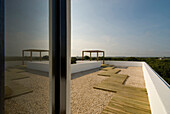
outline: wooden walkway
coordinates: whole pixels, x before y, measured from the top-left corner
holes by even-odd
[[[111,69],[107,71],[98,75],[103,76],[101,75],[106,76],[106,73],[108,78],[104,80],[100,83],[93,88],[98,89],[115,93],[112,98],[110,102],[108,104],[104,109],[102,113],[103,114],[150,114],[151,112],[149,103],[148,98],[147,90],[144,88],[140,88],[128,86],[124,85],[124,82],[127,80],[128,76],[126,75],[115,74],[115,69]],[[110,73],[110,77],[109,75]]]

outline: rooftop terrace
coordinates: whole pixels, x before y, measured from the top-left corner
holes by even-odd
[[[78,64],[73,64],[71,67],[72,78],[71,83],[71,113],[89,113],[93,113],[97,114],[102,113],[152,113],[158,113],[163,111],[167,112],[169,111],[165,108],[169,105],[168,98],[165,102],[165,98],[169,96],[169,87],[167,91],[167,86],[162,85],[161,91],[166,90],[166,93],[164,93],[164,99],[156,87],[158,86],[154,86],[154,81],[150,82],[153,74],[147,67],[145,63],[137,62],[112,62],[106,61],[107,64],[114,65],[115,67],[111,72],[107,69],[100,69],[101,62],[89,62],[85,61],[83,62],[79,61]],[[13,91],[16,91],[17,87],[13,90],[11,89],[13,92],[9,92],[8,96],[5,101],[6,111],[10,113],[10,112],[23,113],[49,113],[49,84],[48,69],[45,71],[43,71],[44,65],[48,68],[48,62],[39,64],[41,62],[35,62],[32,66],[32,62],[27,64],[27,66],[23,65],[7,68],[6,73],[8,77],[15,76],[12,78],[8,78],[7,82],[11,82],[20,85],[18,93]],[[163,84],[159,77],[155,77],[157,81],[157,84]],[[158,92],[155,94],[155,90]],[[160,107],[158,109],[154,107]],[[35,66],[35,69],[32,67]],[[149,88],[154,87],[155,88]]]

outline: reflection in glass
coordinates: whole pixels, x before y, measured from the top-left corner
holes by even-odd
[[[48,49],[48,39],[49,41],[48,34],[48,0],[18,0],[12,1],[6,0],[6,23],[5,56],[5,113],[34,113],[41,114],[48,113],[49,107],[49,81],[48,72],[43,71],[36,69],[35,63],[39,63],[40,65],[44,63],[48,63],[49,58]],[[28,67],[33,66],[35,67]]]

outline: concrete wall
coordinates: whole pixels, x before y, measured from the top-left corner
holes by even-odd
[[[49,72],[49,62],[47,61],[43,61],[45,62],[28,62],[27,64],[27,68],[40,71]]]
[[[78,62],[78,64],[71,64],[71,73],[74,73],[88,70],[96,68],[101,67],[101,62],[93,61],[89,62],[89,61],[85,62]]]
[[[126,61],[105,61],[105,64],[108,64],[118,66],[122,66],[126,67],[133,66],[137,66],[141,67],[143,65],[141,64],[142,62]]]
[[[164,81],[165,80],[161,78],[147,63],[143,62],[142,64],[143,68],[144,77],[147,90],[148,94],[148,96],[149,100],[152,113],[153,114],[170,114],[170,87],[168,83]]]
[[[101,62],[93,61],[85,61],[87,62],[83,61],[85,62],[77,62],[77,64],[71,64],[71,73],[74,73],[88,70],[100,67],[101,66]],[[49,62],[28,62],[27,64],[27,68],[41,71],[48,72],[49,72]]]

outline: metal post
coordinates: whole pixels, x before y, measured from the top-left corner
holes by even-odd
[[[4,48],[5,50],[4,44],[5,46],[4,40],[5,42],[5,18],[4,20],[5,16],[4,14],[5,10],[5,2],[4,0],[0,0],[0,114],[4,114],[4,94],[5,90],[4,92],[5,77],[5,73],[4,69],[5,71],[5,65],[4,67],[5,62],[4,62],[5,60],[4,55],[5,57]]]
[[[71,77],[70,69],[70,65],[71,61],[70,56],[70,47],[71,49],[70,40],[70,35],[71,31],[70,24],[70,10],[71,12],[70,4],[71,6],[70,0],[50,0],[49,5],[49,11],[50,17],[49,21],[50,39],[50,113],[55,114],[66,114],[66,113],[70,114],[70,99],[69,101],[70,93],[70,88],[69,90]]]

